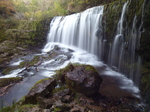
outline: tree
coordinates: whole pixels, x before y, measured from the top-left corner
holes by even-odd
[[[12,15],[15,11],[14,6],[13,8],[13,3],[11,1],[7,0],[0,0],[0,15],[4,16],[2,17],[7,17]]]

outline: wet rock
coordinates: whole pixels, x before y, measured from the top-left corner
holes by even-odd
[[[43,112],[50,112],[50,109],[44,109]]]
[[[56,101],[51,109],[52,111],[57,112],[69,112],[70,108],[71,110],[71,105],[62,103],[62,102],[58,100],[59,101]]]
[[[88,112],[87,109],[86,109],[83,107],[77,104],[75,105],[74,106],[69,112]]]
[[[84,94],[88,96],[93,95],[95,93],[97,93],[101,83],[102,83],[102,79],[98,73],[95,69],[94,67],[87,65],[83,66],[78,67],[72,71],[67,73],[65,77],[66,81],[66,83],[70,89],[76,92],[78,92]]]
[[[81,112],[81,110],[77,107],[75,107],[71,109],[70,112]]]
[[[70,90],[69,89],[65,89],[57,93],[59,97],[60,96],[64,96],[70,94]]]
[[[54,100],[52,99],[47,99],[40,97],[39,97],[36,99],[38,103],[40,108],[45,109],[50,109],[52,106],[54,102]]]
[[[63,103],[67,103],[71,102],[72,99],[70,95],[67,95],[63,97],[62,96],[61,100]]]
[[[35,104],[37,103],[37,98],[39,97],[43,97],[44,98],[49,97],[52,93],[52,92],[56,86],[56,80],[55,79],[47,78],[48,79],[41,80],[41,81],[36,83],[34,86],[29,92],[25,98],[25,99],[24,103],[28,103]]]
[[[60,102],[66,103],[70,103],[73,99],[74,95],[73,94],[70,90],[71,89],[63,89],[65,90],[61,90],[60,92],[55,92],[53,95],[53,96],[55,99],[59,99],[62,101]]]

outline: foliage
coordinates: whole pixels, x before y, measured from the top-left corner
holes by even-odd
[[[29,20],[40,20],[44,18],[47,18],[52,17],[58,15],[66,15],[67,13],[67,0],[62,0],[64,1],[60,0],[25,0],[27,1],[21,0],[13,0],[14,4],[15,4],[16,10],[22,14],[23,14],[24,18],[24,19]]]
[[[0,15],[3,17],[7,17],[12,15],[15,11],[12,1],[8,0],[0,0]]]

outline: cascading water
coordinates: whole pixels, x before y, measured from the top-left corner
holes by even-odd
[[[134,80],[135,83],[138,87],[139,83],[139,80],[141,72],[140,73],[141,60],[140,56],[136,54],[136,50],[139,45],[140,38],[141,34],[140,28],[136,28],[137,18],[135,15],[133,22],[132,31],[131,29],[129,44],[128,50],[129,52],[128,60],[127,60],[129,65],[130,65],[128,76],[130,79]],[[120,70],[121,72],[121,69]]]
[[[46,52],[50,50],[52,46],[52,42],[59,43],[66,45],[70,46],[68,47],[74,46],[81,49],[86,50],[86,51],[95,55],[99,58],[99,60],[103,61],[104,60],[100,57],[103,57],[105,50],[105,45],[106,41],[103,37],[102,21],[104,6],[97,6],[99,7],[90,8],[83,12],[71,15],[69,15],[65,17],[55,17],[52,21],[50,25],[50,31],[48,35],[47,43],[42,51]],[[124,74],[129,78],[133,80],[138,85],[140,74],[140,57],[136,55],[136,54],[135,50],[138,45],[140,37],[140,30],[135,27],[137,21],[136,20],[136,15],[133,21],[132,29],[129,36],[128,36],[131,40],[127,41],[125,33],[123,24],[125,23],[125,14],[128,7],[128,3],[129,2],[125,3],[122,9],[122,13],[119,21],[117,27],[117,32],[112,45],[110,47],[109,56],[107,61],[109,66],[117,69],[115,70],[117,71]],[[133,68],[137,68],[136,70]]]
[[[56,42],[71,46],[75,46],[79,48],[83,49],[93,54],[100,55],[101,49],[101,41],[99,41],[99,38],[102,39],[101,32],[102,34],[102,20],[103,10],[104,6],[98,6],[100,7],[96,7],[89,9],[88,9],[85,11],[84,12],[71,15],[64,17],[55,17],[51,23],[50,27],[51,25],[50,31],[48,37],[48,42]],[[44,51],[50,50],[49,49],[49,44],[51,43],[47,43],[47,44],[43,50]]]
[[[53,49],[55,45],[59,45],[64,46],[64,45],[70,48],[74,47],[73,51],[75,51],[71,59],[69,60],[72,62],[77,62],[86,64],[90,64],[98,66],[102,66],[105,65],[99,62],[98,62],[97,58],[92,55],[90,54],[92,54],[96,55],[99,59],[99,60],[103,61],[101,57],[103,56],[103,52],[105,51],[105,47],[106,41],[103,37],[102,23],[103,11],[104,6],[100,6],[89,9],[88,9],[84,12],[66,16],[67,17],[55,17],[52,21],[50,25],[50,30],[48,36],[47,43],[44,48],[42,52],[47,52]],[[123,56],[126,54],[125,47],[126,43],[124,37],[124,32],[123,23],[125,18],[125,14],[127,7],[127,3],[125,3],[122,10],[122,14],[119,23],[118,22],[117,34],[115,37],[110,53],[110,60],[107,62],[111,62],[107,65],[119,67],[118,68],[118,72],[122,72],[122,62],[126,60],[126,56]],[[133,80],[128,79],[123,75],[114,71],[113,71],[106,67],[103,72],[104,75],[107,76],[118,79],[118,84],[120,89],[124,89],[131,92],[132,93],[137,93],[139,92],[138,88],[135,87],[133,82],[131,81]],[[81,49],[87,51],[85,52],[81,51],[79,54],[77,49]],[[128,50],[132,50],[136,47],[132,47]],[[132,53],[132,57],[134,57],[133,55],[136,53]],[[100,72],[102,73],[102,69]],[[130,42],[133,43],[134,41]]]
[[[124,47],[123,43],[124,45],[123,29],[124,31],[123,26],[124,18],[126,9],[127,7],[127,3],[125,3],[125,5],[123,7],[121,17],[118,23],[117,29],[117,33],[114,39],[114,41],[110,52],[112,53],[110,53],[109,62],[110,64],[108,65],[118,67],[119,65],[119,60],[121,60],[122,52]]]
[[[114,39],[112,46],[110,47],[110,51],[109,55],[108,64],[109,66],[116,69],[116,71],[117,71],[124,74],[129,78],[133,80],[138,87],[139,83],[140,73],[140,68],[141,62],[140,55],[139,57],[137,53],[136,55],[136,50],[139,46],[140,39],[141,33],[140,28],[142,27],[136,28],[137,20],[136,14],[134,18],[132,27],[130,31],[127,32],[130,34],[126,35],[127,31],[126,33],[124,30],[123,24],[126,23],[125,20],[125,14],[127,7],[127,3],[125,3],[122,10],[122,14],[120,19],[118,23],[117,29],[117,33]]]

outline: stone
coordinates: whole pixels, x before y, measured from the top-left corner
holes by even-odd
[[[62,103],[62,102],[58,100],[59,101],[56,101],[52,107],[54,109],[51,109],[55,112],[69,112],[70,108],[71,110],[71,105]]]
[[[75,107],[71,109],[70,112],[81,112],[79,108],[77,107]]]
[[[47,99],[40,97],[39,97],[36,99],[40,107],[40,108],[45,109],[50,109],[52,106],[54,102],[54,100],[52,99]]]
[[[103,80],[96,70],[95,69],[95,68],[89,65],[84,65],[86,66],[82,66],[78,67],[72,71],[67,73],[65,77],[66,83],[69,88],[74,91],[77,92],[81,93],[85,95],[90,96],[98,92],[100,85],[101,84]]]
[[[49,97],[52,93],[52,92],[56,86],[56,80],[55,79],[47,78],[45,79],[40,81],[35,84],[34,86],[29,92],[26,96],[25,99],[24,103],[28,103],[35,104],[37,103],[37,98],[39,97],[43,97],[44,98]]]
[[[63,103],[70,103],[72,99],[70,95],[65,95],[67,96],[62,97],[61,100]]]

